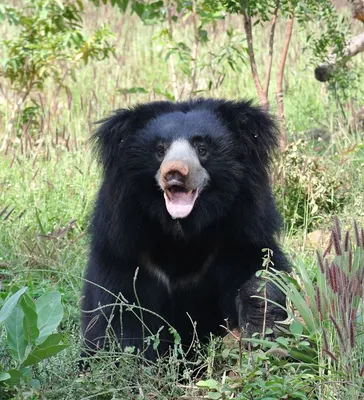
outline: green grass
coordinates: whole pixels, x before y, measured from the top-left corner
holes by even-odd
[[[152,366],[141,366],[135,356],[114,351],[120,358],[121,365],[118,370],[105,352],[91,375],[78,376],[76,365],[79,353],[79,305],[83,272],[87,261],[89,217],[100,179],[100,171],[87,141],[95,121],[109,114],[112,109],[144,101],[163,98],[157,91],[171,92],[171,82],[167,64],[163,58],[165,47],[157,35],[159,28],[143,26],[136,18],[121,17],[113,10],[105,7],[96,12],[88,5],[85,25],[93,28],[101,22],[108,22],[116,33],[116,59],[89,65],[77,72],[77,82],[67,81],[69,88],[67,92],[54,87],[50,81],[41,96],[40,119],[23,134],[21,125],[18,137],[14,137],[6,155],[0,155],[0,238],[1,296],[5,297],[11,286],[29,285],[31,295],[37,296],[53,288],[62,293],[65,315],[61,328],[68,340],[69,348],[56,357],[36,367],[33,372],[41,382],[41,391],[30,391],[21,386],[15,398],[42,399],[176,399],[184,395],[201,396],[201,391],[194,386],[198,379],[187,372],[195,368],[174,355],[168,360]],[[350,101],[344,103],[346,118],[342,117],[340,110],[323,85],[315,81],[312,69],[304,52],[306,32],[301,32],[296,28],[287,63],[285,79],[285,107],[290,141],[302,137],[308,142],[303,155],[316,157],[326,169],[319,184],[324,187],[328,180],[324,177],[339,176],[345,187],[345,201],[338,214],[346,227],[355,219],[364,226],[364,160],[363,131],[350,132],[351,111],[364,103],[364,86],[359,84],[349,92]],[[208,368],[199,378],[213,378],[224,386],[227,373],[240,357],[241,363],[237,383],[248,393],[262,393],[260,398],[272,392],[264,377],[264,372],[269,366],[271,379],[281,391],[274,399],[287,393],[286,383],[291,382],[298,392],[306,393],[307,398],[330,398],[330,385],[299,365],[288,365],[268,359],[262,350],[240,353],[236,348],[228,351],[217,341],[212,341],[206,356],[201,353],[200,362]],[[314,220],[292,229],[288,220],[281,241],[295,262],[302,261],[313,275],[317,266],[315,255],[316,247],[325,245],[309,240],[308,233],[319,229],[325,237],[332,224],[333,214],[319,209]],[[242,64],[236,72],[223,65],[201,69],[198,74],[199,89],[206,89],[209,74],[226,73],[222,86],[200,94],[227,98],[256,97],[249,66]],[[1,82],[6,98],[0,104],[0,141],[5,130],[14,97],[8,82]],[[222,26],[218,24],[215,39],[200,49],[200,64],[209,59],[207,54],[219,52],[227,39]],[[267,28],[256,27],[257,60],[263,67],[267,51]],[[331,142],[308,140],[306,130],[324,127],[329,133]],[[117,90],[143,86],[148,94],[121,94]],[[226,24],[242,29],[242,21],[237,18],[229,18]],[[284,25],[278,25],[278,53],[282,43]],[[364,68],[359,55],[352,65],[362,74]],[[177,30],[175,36],[190,39],[188,25],[186,30]],[[177,62],[177,74],[182,87],[187,82]],[[271,100],[274,113],[275,66],[273,72]],[[184,380],[179,379],[178,372],[183,365],[187,370]],[[6,36],[11,31],[3,27]],[[301,200],[298,195],[292,202]]]

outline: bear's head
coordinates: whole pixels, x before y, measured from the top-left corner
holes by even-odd
[[[104,167],[104,177],[109,183],[109,188],[115,192],[120,199],[127,198],[139,207],[140,212],[152,222],[160,224],[165,231],[192,236],[199,233],[213,224],[221,225],[224,220],[231,218],[233,210],[239,205],[241,217],[245,214],[249,214],[249,222],[253,213],[262,214],[267,198],[271,197],[269,186],[268,169],[271,154],[277,146],[278,136],[276,126],[272,118],[260,108],[246,101],[237,102],[208,99],[200,99],[181,103],[163,102],[154,102],[116,111],[114,115],[105,120],[94,135]]]

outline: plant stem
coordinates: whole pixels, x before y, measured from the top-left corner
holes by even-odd
[[[281,59],[277,76],[276,99],[277,100],[278,118],[280,123],[281,137],[281,149],[285,150],[287,143],[287,136],[285,120],[284,111],[283,94],[282,85],[285,65],[289,47],[293,29],[294,19],[294,14],[292,13],[291,17],[287,24],[285,34],[285,40],[284,45],[282,50]]]
[[[260,103],[263,107],[267,107],[268,101],[267,97],[263,90],[259,77],[256,64],[254,51],[252,31],[251,21],[251,17],[248,15],[246,10],[242,10],[244,25],[244,30],[247,38],[248,50],[252,75],[256,88]]]
[[[193,59],[192,78],[192,84],[190,92],[190,97],[192,97],[196,89],[197,85],[197,62],[198,52],[199,38],[198,34],[197,17],[196,0],[192,0],[192,19],[194,35],[193,52],[193,56],[192,54]]]
[[[267,98],[268,98],[270,79],[273,60],[274,40],[276,24],[277,20],[277,16],[280,3],[280,0],[277,0],[276,3],[273,16],[270,34],[269,43],[269,51],[267,69],[266,68],[265,79],[264,88],[263,90]]]
[[[173,54],[171,54],[168,60],[168,63],[170,71],[172,83],[172,85],[175,101],[178,101],[180,97],[179,95],[177,79],[174,58]],[[172,16],[172,12],[171,8],[173,3],[169,3],[167,9],[168,32],[169,41],[173,41],[173,29]]]

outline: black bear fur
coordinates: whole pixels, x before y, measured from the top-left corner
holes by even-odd
[[[102,122],[94,137],[103,167],[103,176],[94,211],[91,229],[91,243],[82,308],[82,327],[86,348],[95,349],[104,345],[105,329],[109,325],[123,346],[144,347],[144,336],[156,333],[161,326],[159,353],[165,352],[172,339],[166,323],[154,314],[160,315],[178,331],[184,344],[189,345],[194,330],[191,320],[196,322],[196,333],[203,342],[211,334],[223,334],[227,332],[222,326],[227,324],[229,329],[242,328],[249,333],[262,330],[264,308],[261,301],[249,297],[256,294],[261,281],[254,274],[262,268],[263,247],[272,249],[274,266],[277,270],[289,270],[288,262],[277,241],[281,221],[275,205],[269,181],[269,168],[272,155],[278,146],[279,134],[273,117],[249,101],[230,101],[210,99],[200,99],[176,103],[167,101],[153,102],[118,111]],[[172,219],[166,210],[161,189],[157,185],[155,175],[162,163],[156,154],[157,143],[183,138],[190,141],[197,136],[207,143],[209,153],[200,163],[210,175],[210,182],[197,199],[191,214],[185,219]],[[136,304],[153,312],[131,310],[124,304],[121,318],[119,307],[111,307],[119,293],[131,304]],[[285,318],[280,308],[269,304],[266,326],[272,326],[275,320]],[[280,304],[284,304],[285,298],[277,288],[268,285],[268,297]],[[156,355],[151,348],[145,354],[149,359]],[[146,328],[142,329],[141,317]],[[168,277],[168,286],[163,280]],[[149,267],[144,267],[148,259]],[[137,266],[138,272],[134,282]]]

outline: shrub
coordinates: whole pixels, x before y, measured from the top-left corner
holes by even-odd
[[[330,167],[331,161],[323,157],[310,155],[307,150],[307,146],[303,140],[299,140],[290,144],[285,152],[280,156],[275,174],[275,193],[284,219],[289,228],[310,228],[318,224],[325,215],[333,215],[339,212],[344,207],[344,182],[339,170],[333,171]]]
[[[2,353],[0,368],[0,393],[2,399],[13,398],[11,394],[13,389],[24,383],[25,383],[36,389],[40,386],[40,382],[32,377],[31,366],[35,365],[55,355],[67,347],[63,342],[63,335],[58,333],[53,333],[61,321],[63,316],[63,307],[61,303],[61,295],[57,292],[50,292],[43,295],[35,301],[31,298],[27,292],[28,288],[24,287],[20,289],[14,288],[12,293],[4,303],[0,311],[0,323],[5,329],[7,340],[7,349]]]
[[[266,272],[267,278],[278,286],[286,295],[293,308],[288,310],[291,319],[290,330],[291,335],[286,339],[280,337],[274,345],[269,344],[269,348],[282,346],[289,356],[301,362],[311,364],[317,371],[317,376],[326,377],[327,386],[322,385],[317,388],[320,398],[342,398],[359,399],[364,386],[364,304],[363,300],[364,292],[364,228],[360,230],[355,221],[353,229],[354,233],[353,238],[349,231],[342,232],[338,218],[336,218],[328,248],[322,253],[318,252],[318,265],[316,278],[312,279],[303,263],[298,263],[299,276],[296,280],[287,275],[270,271]],[[267,345],[265,340],[259,342]]]

